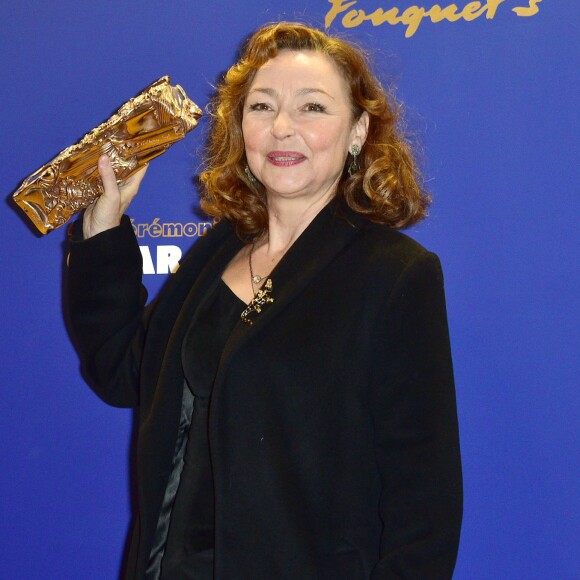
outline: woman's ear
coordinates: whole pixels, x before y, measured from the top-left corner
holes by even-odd
[[[368,134],[369,122],[370,119],[367,111],[363,111],[359,118],[354,123],[351,143],[356,143],[362,148],[366,140]]]

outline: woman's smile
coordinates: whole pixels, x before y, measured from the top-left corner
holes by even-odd
[[[266,159],[273,165],[280,167],[285,167],[294,166],[299,164],[306,160],[306,156],[301,153],[293,151],[272,151],[266,155]]]

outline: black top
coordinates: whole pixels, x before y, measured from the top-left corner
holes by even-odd
[[[212,387],[224,346],[233,328],[240,320],[240,314],[246,305],[220,280],[194,315],[182,345],[182,361],[186,383],[194,397],[188,440],[179,485],[171,513],[166,547],[161,567],[162,577],[174,580],[189,579],[204,580],[213,578],[214,532],[214,491],[208,440],[208,416]]]

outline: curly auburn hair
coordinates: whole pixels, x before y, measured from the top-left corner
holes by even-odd
[[[199,175],[202,184],[201,207],[209,216],[230,220],[241,237],[248,238],[264,233],[268,226],[267,202],[264,187],[259,182],[250,180],[245,171],[246,163],[242,125],[244,101],[257,70],[282,50],[304,51],[309,50],[317,51],[331,58],[342,74],[349,88],[354,122],[365,110],[369,116],[368,135],[358,159],[358,170],[350,175],[347,169],[353,159],[349,153],[337,193],[352,210],[366,216],[373,221],[386,224],[393,228],[403,228],[413,225],[426,216],[430,198],[426,191],[411,148],[399,127],[400,105],[382,86],[371,71],[365,53],[352,43],[299,23],[283,22],[262,27],[251,36],[243,48],[240,60],[228,70],[209,106],[211,121],[204,171]]]

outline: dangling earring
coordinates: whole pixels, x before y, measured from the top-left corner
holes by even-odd
[[[246,162],[245,168],[244,170],[249,180],[252,184],[255,184],[257,181],[256,177],[254,176],[249,167],[247,163]]]
[[[360,154],[361,150],[360,146],[356,144],[353,144],[349,151],[352,156],[352,160],[348,168],[348,173],[351,177],[358,172],[360,168],[358,160],[358,155]]]

